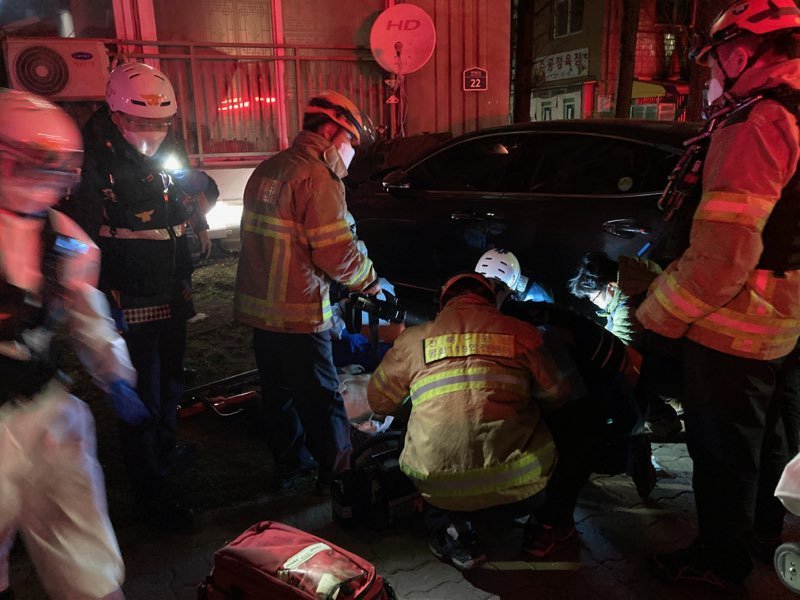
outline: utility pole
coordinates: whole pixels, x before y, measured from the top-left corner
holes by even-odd
[[[639,20],[639,0],[622,0],[623,11],[621,31],[622,37],[620,51],[620,64],[615,113],[616,118],[629,118],[631,105],[635,63],[636,42]]]
[[[704,107],[703,102],[703,92],[710,75],[709,69],[692,62],[689,68],[689,93],[686,112],[687,120],[692,121],[700,121]],[[706,34],[715,16],[730,3],[730,0],[694,0],[693,9],[693,16],[691,27],[697,33],[702,35]]]
[[[530,121],[530,108],[532,89],[533,56],[534,44],[534,26],[535,4],[534,0],[520,0],[517,4],[516,37],[515,60],[516,66],[514,84],[513,121],[517,123]]]

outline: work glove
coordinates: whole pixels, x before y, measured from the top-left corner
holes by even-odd
[[[108,397],[110,403],[113,410],[120,420],[129,425],[134,426],[138,426],[146,424],[151,421],[152,417],[150,413],[138,396],[134,388],[129,384],[120,378],[114,382],[109,386]]]
[[[381,293],[382,289],[380,281],[377,277],[373,282],[364,289],[361,293],[368,296],[376,296]]]
[[[123,312],[122,308],[117,308],[112,306],[110,309],[110,315],[114,322],[115,328],[118,333],[123,334],[128,331],[128,325]]]
[[[355,334],[351,333],[344,329],[341,335],[341,340],[348,343],[350,352],[353,354],[364,352],[368,350],[370,344],[369,340],[366,336],[357,333]]]

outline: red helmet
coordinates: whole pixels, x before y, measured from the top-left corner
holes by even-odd
[[[483,296],[488,300],[493,300],[497,297],[495,287],[486,277],[481,274],[472,272],[458,274],[452,277],[443,285],[440,297],[440,309],[445,307],[448,302],[457,296],[468,292],[472,292]]]
[[[691,52],[690,57],[700,65],[707,65],[708,56],[713,48],[746,32],[758,35],[762,35],[782,30],[795,29],[800,28],[800,10],[794,0],[737,0],[722,11],[713,21],[707,36],[699,42]]]

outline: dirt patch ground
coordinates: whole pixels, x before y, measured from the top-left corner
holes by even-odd
[[[224,419],[205,413],[185,419],[179,419],[178,436],[181,443],[197,444],[198,456],[196,464],[176,479],[175,490],[189,505],[202,509],[235,504],[264,496],[272,474],[272,458],[264,440],[258,411],[254,409],[245,413]],[[188,325],[186,366],[195,372],[191,385],[200,385],[255,368],[251,344],[251,330],[232,321],[232,305],[237,259],[233,257],[217,260],[196,270],[193,278],[195,309],[206,316]],[[106,476],[110,510],[115,521],[126,521],[131,518],[130,500],[121,460],[116,420],[101,395],[80,368],[69,350],[64,348],[68,370],[75,380],[74,392],[91,405],[97,422],[98,454]]]

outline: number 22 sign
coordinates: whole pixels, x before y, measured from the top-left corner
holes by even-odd
[[[487,91],[488,87],[488,70],[478,67],[464,69],[463,76],[463,91]]]

